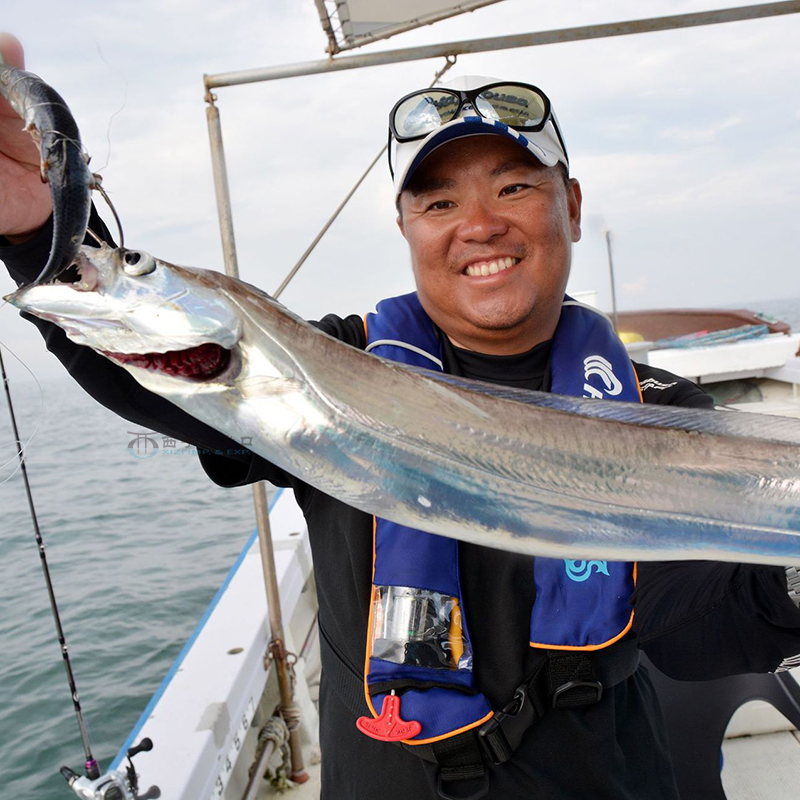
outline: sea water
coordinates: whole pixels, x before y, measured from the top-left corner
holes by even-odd
[[[250,488],[224,490],[210,483],[190,449],[134,424],[126,422],[92,400],[68,378],[37,387],[32,380],[12,381],[11,388],[22,441],[35,433],[26,450],[32,492],[80,696],[97,759],[104,770],[125,739],[251,533],[255,522]],[[48,600],[4,394],[0,400],[0,735],[0,797],[18,800],[56,800],[74,795],[57,771],[64,763],[82,774],[83,751]]]
[[[250,489],[219,489],[208,480],[190,449],[127,422],[101,407],[68,378],[39,386],[29,379],[11,385],[23,442],[36,431],[26,450],[33,495],[83,707],[97,759],[104,769],[116,754],[255,526]],[[53,623],[23,485],[17,465],[4,394],[0,398],[0,782],[0,797],[18,800],[57,800],[74,796],[57,770],[63,763],[82,773],[83,753]],[[800,300],[783,300],[772,303],[743,303],[739,306],[767,311],[800,331]]]

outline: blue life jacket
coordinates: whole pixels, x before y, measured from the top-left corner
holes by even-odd
[[[389,692],[402,692],[402,718],[421,722],[421,732],[403,742],[408,745],[429,744],[479,726],[494,714],[486,698],[476,689],[472,668],[472,657],[458,572],[458,541],[375,518],[374,535],[373,584],[365,670],[366,701],[375,718]],[[590,651],[608,647],[623,637],[631,628],[634,614],[628,601],[634,588],[636,565],[626,562],[584,561],[536,558],[534,562],[535,599],[531,619],[530,645],[535,648]],[[641,402],[637,378],[627,352],[604,315],[566,296],[551,346],[552,393]],[[381,301],[376,312],[366,315],[367,351],[409,365],[443,371],[442,345],[434,325],[414,293]]]

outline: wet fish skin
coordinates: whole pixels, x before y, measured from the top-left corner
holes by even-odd
[[[215,272],[176,267],[147,256],[126,272],[124,252],[83,247],[80,256],[81,283],[29,287],[8,298],[16,307],[60,324],[75,343],[92,347],[118,363],[122,353],[166,352],[214,342],[232,353],[225,370],[205,380],[192,380],[126,363],[124,367],[144,386],[235,440],[252,436],[250,449],[306,482],[352,506],[410,526],[486,546],[557,558],[625,560],[704,559],[784,565],[800,562],[800,420],[585,399],[510,389],[408,368],[349,347],[309,326],[259,290]]]
[[[39,145],[42,177],[49,185],[53,206],[53,236],[48,261],[33,283],[50,281],[73,262],[84,239],[91,210],[91,191],[96,181],[90,170],[82,148],[79,130],[67,105],[61,96],[38,76],[19,68],[0,63],[0,93],[23,120],[25,128]]]

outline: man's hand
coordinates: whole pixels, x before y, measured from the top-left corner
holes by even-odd
[[[23,130],[23,121],[0,95],[0,234],[5,236],[14,244],[30,239],[48,219],[52,211],[52,203],[48,185],[42,181],[40,174],[40,157],[38,148],[29,133]],[[9,66],[24,67],[24,55],[21,43],[12,34],[0,33],[0,50],[4,63]]]

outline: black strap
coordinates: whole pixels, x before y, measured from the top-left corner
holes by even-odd
[[[638,669],[640,654],[636,640],[627,640],[602,650],[591,652],[546,650],[533,675],[518,687],[510,702],[479,728],[426,745],[402,745],[406,750],[423,759],[439,765],[439,793],[443,800],[478,800],[488,792],[488,778],[484,761],[499,765],[509,760],[528,729],[550,709],[567,709],[584,707],[600,701],[604,688],[611,688],[631,676]],[[357,716],[368,714],[368,708],[364,696],[363,678],[340,656],[320,625],[321,648],[329,650],[330,657],[324,660],[328,676],[343,702]]]
[[[477,737],[489,761],[495,764],[502,764],[509,760],[520,743],[526,731],[545,714],[546,707],[542,687],[547,675],[547,661],[543,659],[530,679],[517,688],[514,697],[501,711],[497,712],[477,730]]]
[[[436,743],[432,747],[439,767],[437,782],[438,794],[445,800],[477,800],[485,795],[488,790],[488,776],[477,740],[472,736],[454,736]]]
[[[578,652],[554,653],[549,650],[547,654],[549,663],[547,692],[552,698],[552,707],[561,709],[582,707],[599,701],[602,696],[603,684],[597,679],[592,661],[586,654]]]

